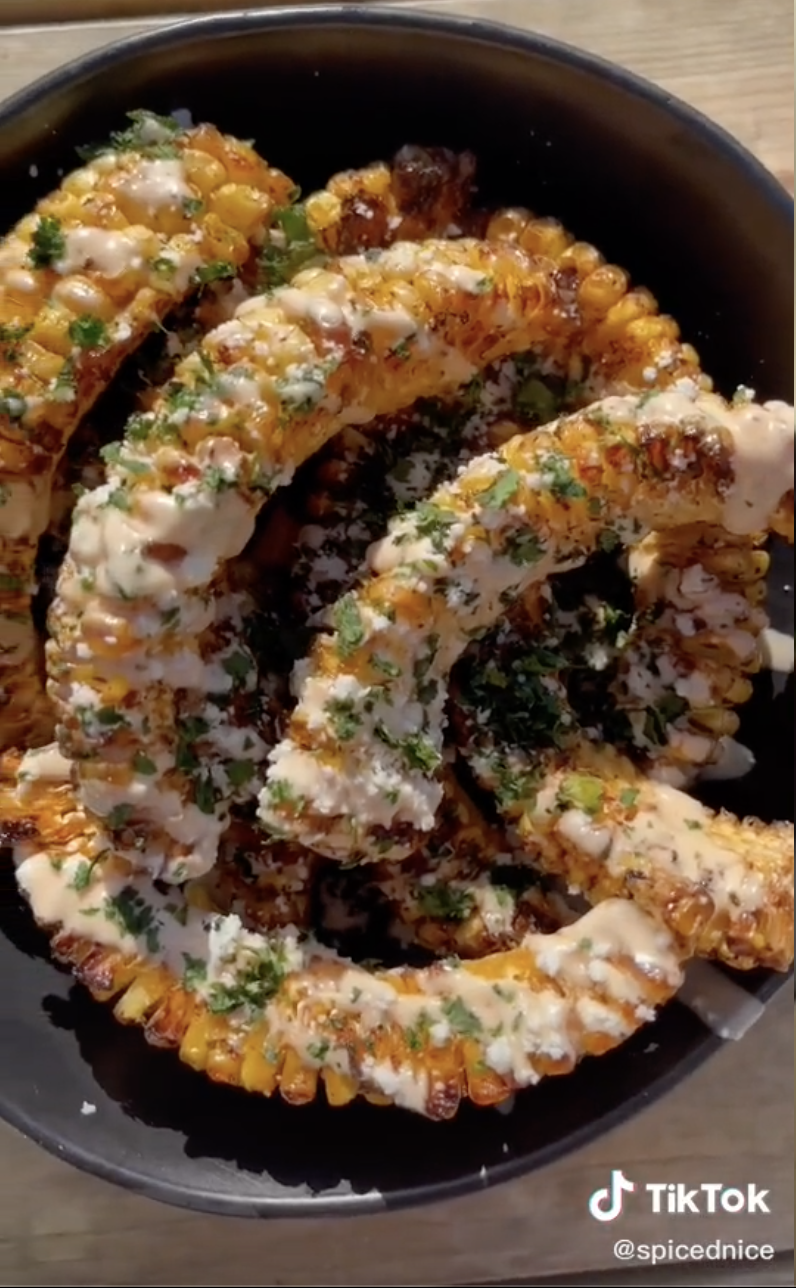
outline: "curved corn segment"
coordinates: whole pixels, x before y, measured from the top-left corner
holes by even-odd
[[[644,913],[623,900],[604,902],[577,922],[550,934],[528,933],[516,949],[473,962],[371,972],[287,928],[266,935],[244,930],[238,916],[217,914],[176,890],[167,898],[114,857],[91,867],[84,858],[85,836],[50,847],[40,832],[33,840],[16,841],[17,880],[37,920],[52,936],[52,951],[98,999],[113,1001],[117,1020],[141,1025],[152,1044],[177,1048],[183,1061],[209,1077],[296,1104],[314,1100],[322,1080],[330,1103],[339,1106],[362,1094],[380,1104],[394,1103],[434,1119],[451,1118],[464,1097],[482,1105],[496,1104],[542,1077],[569,1072],[583,1055],[607,1052],[650,1019],[683,982],[679,956],[669,935]],[[602,961],[598,981],[592,966],[596,955]],[[82,833],[92,827],[82,816]]]
[[[694,381],[704,390],[711,389],[711,380],[700,371],[698,355],[691,345],[680,341],[678,325],[673,318],[659,313],[656,300],[647,288],[631,287],[628,272],[605,261],[597,248],[576,240],[557,220],[537,217],[521,207],[496,212],[489,220],[485,234],[488,240],[506,241],[553,266],[561,303],[550,324],[550,351],[539,352],[541,372],[529,377],[538,384],[538,374],[565,376],[564,409],[582,407],[610,393],[623,393],[642,388],[662,388],[686,378]],[[552,420],[556,412],[550,408],[550,397],[530,383],[526,393],[526,402],[542,401],[544,421]],[[564,369],[549,360],[552,354],[566,346],[567,360]]]
[[[321,190],[310,195],[304,204],[307,227],[318,247],[328,254],[337,256],[385,246],[397,241],[422,241],[432,237],[460,236],[465,229],[475,231],[471,211],[476,163],[471,152],[455,153],[447,149],[408,145],[401,148],[388,163],[378,162],[359,170],[347,170],[334,175]]]
[[[400,244],[372,259],[342,259],[331,270],[308,270],[268,297],[247,302],[178,368],[176,379],[163,392],[154,411],[132,421],[103,487],[80,498],[50,620],[49,690],[62,724],[63,750],[80,762],[77,773],[98,815],[107,818],[120,800],[115,781],[105,804],[101,800],[108,762],[118,757],[129,765],[136,735],[165,755],[174,755],[173,692],[159,674],[173,653],[194,652],[213,612],[212,579],[224,561],[239,553],[252,533],[255,514],[269,494],[338,429],[388,411],[421,394],[455,386],[474,372],[476,364],[540,338],[555,296],[546,273],[534,270],[516,249],[465,242]],[[191,852],[163,825],[159,782],[146,804],[140,785],[129,778],[138,802],[129,815],[139,837],[154,828],[151,867],[166,872],[188,860]],[[224,787],[217,789],[218,808],[209,818],[203,853],[214,852],[227,819]],[[140,705],[162,701],[167,721],[152,719],[144,735]],[[197,854],[194,875],[206,860]],[[147,863],[146,847],[135,853]]]
[[[569,889],[584,894],[591,902],[623,896],[662,921],[686,954],[719,958],[735,968],[788,970],[793,961],[794,903],[793,889],[794,831],[792,823],[767,825],[753,819],[740,821],[724,813],[718,815],[673,786],[649,779],[613,748],[581,742],[561,752],[547,752],[535,757],[516,749],[482,747],[472,761],[485,787],[500,788],[508,762],[520,788],[513,802],[504,801],[504,813],[516,822],[522,839],[533,846],[543,870],[563,878]]]
[[[443,714],[449,671],[472,637],[486,630],[524,588],[581,563],[608,533],[614,544],[635,545],[651,528],[663,530],[698,521],[717,523],[742,536],[769,526],[784,533],[793,527],[793,410],[782,404],[731,407],[714,395],[694,391],[610,399],[539,430],[512,439],[497,452],[475,459],[446,487],[392,524],[390,534],[372,552],[373,577],[334,606],[334,633],[321,637],[297,677],[298,702],[284,737],[269,757],[268,783],[259,808],[263,823],[331,857],[404,857],[431,828],[442,792],[435,775],[441,763]],[[349,735],[341,741],[335,727],[340,702],[345,702]]]
[[[291,181],[261,160],[248,146],[207,126],[183,131],[175,122],[134,112],[132,128],[117,136],[87,165],[71,174],[0,242],[0,716],[2,745],[47,739],[53,730],[41,686],[41,661],[29,608],[38,540],[48,525],[52,475],[73,430],[128,356],[168,311],[200,281],[233,274],[263,230],[273,206],[289,199]]]
[[[674,785],[686,786],[702,768],[718,759],[740,723],[733,708],[747,700],[753,688],[748,676],[759,669],[761,633],[769,622],[762,604],[770,556],[760,548],[766,536],[733,536],[719,528],[698,524],[670,532],[652,534],[632,552],[629,559],[638,622],[621,657],[611,693],[617,709],[629,722],[627,742],[643,752],[655,777],[666,776]]]

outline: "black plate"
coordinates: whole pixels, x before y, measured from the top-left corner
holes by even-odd
[[[138,105],[166,113],[181,107],[255,142],[308,190],[336,170],[385,156],[407,140],[473,148],[482,160],[482,196],[491,202],[522,204],[557,217],[652,289],[695,345],[723,392],[747,383],[763,398],[793,396],[793,206],[776,181],[728,136],[664,92],[574,49],[488,23],[405,12],[331,6],[203,18],[95,52],[18,95],[0,110],[0,226],[8,227],[75,161],[73,145],[103,136]],[[296,1215],[363,1212],[450,1196],[536,1168],[628,1117],[691,1072],[720,1042],[677,1002],[622,1049],[519,1096],[511,1114],[464,1109],[455,1122],[436,1126],[397,1110],[292,1108],[212,1086],[180,1066],[175,1056],[148,1049],[139,1033],[122,1029],[47,959],[46,945],[22,910],[6,869],[0,907],[0,1110],[9,1122],[80,1167],[141,1192],[187,1207],[238,1215]],[[742,733],[761,758],[757,772],[719,797],[741,812],[793,817],[792,684],[776,698],[770,676],[762,676]],[[793,633],[792,558],[780,550],[771,579],[774,624]],[[761,971],[742,982],[765,1002],[785,980]]]

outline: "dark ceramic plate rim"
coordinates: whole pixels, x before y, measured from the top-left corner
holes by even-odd
[[[727,131],[675,96],[627,70],[569,44],[493,21],[414,10],[335,5],[312,5],[201,16],[122,39],[69,62],[8,98],[0,107],[0,125],[7,124],[49,94],[108,73],[117,64],[155,49],[161,50],[212,35],[222,38],[256,30],[325,26],[380,27],[455,36],[567,63],[628,90],[631,94],[665,106],[671,115],[733,161],[784,216],[793,219],[793,201],[775,177]],[[489,1168],[485,1176],[477,1173],[381,1193],[347,1193],[295,1198],[240,1196],[199,1188],[190,1190],[130,1165],[108,1163],[104,1157],[74,1142],[64,1143],[57,1133],[41,1128],[37,1119],[8,1102],[0,1085],[0,1117],[51,1154],[84,1171],[125,1188],[181,1208],[222,1215],[287,1217],[366,1214],[448,1199],[522,1176],[578,1149],[631,1118],[682,1082],[726,1043],[707,1029],[690,1054],[618,1105],[568,1133],[566,1137]],[[772,974],[758,982],[752,995],[765,1006],[792,979],[793,972],[783,975]]]

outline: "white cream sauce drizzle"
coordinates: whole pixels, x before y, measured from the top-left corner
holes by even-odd
[[[94,269],[110,279],[119,277],[128,272],[140,270],[144,263],[141,233],[148,239],[150,235],[148,230],[123,230],[85,227],[64,230],[65,252],[61,259],[53,266],[64,277],[88,268]]]
[[[638,856],[642,856],[658,870],[668,872],[675,881],[708,889],[718,907],[751,912],[759,910],[765,901],[764,879],[752,869],[740,844],[736,850],[723,845],[710,835],[712,815],[700,802],[666,783],[649,781],[642,788],[635,816],[620,824],[595,821],[582,811],[566,810],[553,825],[561,836],[591,857],[603,860],[609,872],[622,875]],[[557,779],[539,792],[535,816],[549,822],[557,813],[557,799],[560,785]]]
[[[141,160],[131,172],[123,177],[118,184],[118,189],[139,205],[153,212],[178,205],[194,196],[187,182],[184,162],[180,159],[168,159]]]

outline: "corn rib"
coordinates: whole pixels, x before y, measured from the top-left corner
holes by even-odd
[[[674,787],[646,778],[630,761],[610,747],[578,741],[562,750],[533,755],[497,742],[490,746],[490,736],[480,729],[478,748],[467,755],[484,787],[502,789],[503,811],[517,826],[521,839],[533,846],[543,870],[565,879],[568,887],[594,901],[624,896],[663,922],[687,956],[717,957],[737,969],[767,968],[786,971],[793,962],[794,897],[793,892],[794,832],[792,823],[765,825],[754,819],[738,820],[724,813],[716,814]],[[511,801],[505,795],[507,778],[519,786]]]
[[[83,834],[54,850],[40,848],[43,837],[16,843],[17,879],[37,921],[51,934],[53,952],[99,1000],[113,1001],[118,1021],[139,1024],[152,1044],[179,1049],[181,1059],[214,1079],[300,1104],[314,1099],[322,1079],[331,1104],[345,1104],[358,1095],[401,1106],[434,1119],[451,1118],[464,1097],[483,1105],[500,1103],[516,1089],[571,1070],[583,1055],[607,1052],[653,1016],[683,982],[679,956],[670,937],[649,916],[622,900],[607,901],[575,923],[551,934],[528,933],[516,949],[471,962],[370,972],[288,929],[259,935],[244,930],[238,918],[191,905],[178,888],[167,898],[116,858],[90,867],[84,857],[88,824],[83,816]],[[598,981],[592,966],[596,956],[602,962]]]
[[[211,580],[222,563],[240,551],[252,532],[255,513],[276,486],[341,426],[371,418],[423,393],[454,386],[474,372],[475,365],[540,337],[554,295],[546,273],[534,270],[518,250],[473,242],[400,244],[370,260],[356,257],[338,261],[334,271],[306,270],[288,287],[242,305],[235,319],[207,336],[200,351],[188,357],[150,415],[135,420],[103,487],[80,498],[50,620],[49,689],[62,725],[63,750],[76,759],[83,792],[90,786],[92,809],[105,818],[116,805],[101,802],[105,759],[138,738],[173,755],[174,725],[153,722],[144,734],[136,710],[142,694],[156,688],[160,653],[193,649],[213,614]],[[191,857],[173,836],[153,837],[151,866],[166,873]],[[152,801],[131,812],[140,834],[162,814],[155,781]],[[228,816],[223,790],[206,828],[210,854]],[[79,719],[85,705],[103,712],[98,721]],[[194,871],[205,861],[197,855]]]
[[[627,724],[627,744],[641,752],[652,774],[684,787],[705,767],[717,761],[740,724],[733,708],[747,700],[753,690],[748,677],[759,669],[762,633],[769,621],[762,604],[770,556],[760,548],[766,536],[734,536],[718,528],[697,524],[670,532],[653,534],[632,551],[629,562],[634,588],[637,623],[621,656],[610,696]]]
[[[29,608],[37,546],[48,520],[52,476],[71,433],[129,354],[169,310],[202,278],[233,273],[263,229],[272,208],[290,198],[291,181],[264,163],[249,147],[206,126],[188,130],[146,113],[135,113],[132,129],[117,137],[87,165],[71,174],[0,242],[0,659],[3,745],[50,737],[51,725],[41,689],[41,661]]]
[[[371,561],[375,576],[335,606],[335,633],[319,640],[297,678],[299,699],[282,742],[273,750],[259,813],[265,823],[332,857],[402,857],[430,830],[441,795],[435,772],[441,761],[443,713],[449,671],[472,637],[486,630],[523,588],[582,562],[607,531],[620,543],[634,545],[649,529],[667,529],[702,519],[744,534],[768,526],[793,535],[793,410],[782,404],[734,409],[715,396],[694,391],[611,399],[531,434],[517,436],[492,455],[477,458],[448,486],[392,524],[390,535],[374,548]],[[350,705],[350,737],[341,743],[334,733],[335,704],[344,698]],[[764,441],[770,456],[754,459]]]

